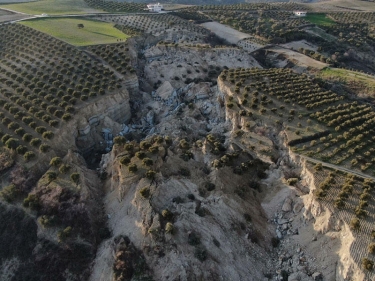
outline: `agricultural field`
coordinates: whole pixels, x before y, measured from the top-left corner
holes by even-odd
[[[128,53],[129,51],[128,45],[125,43],[119,43],[121,44],[100,45],[90,46],[86,48],[86,50],[98,56],[105,61],[113,68],[119,73],[123,75],[131,74],[135,73],[135,69],[131,65],[131,59]]]
[[[374,98],[375,85],[374,76],[355,71],[345,70],[347,69],[326,68],[317,74],[317,77],[327,80],[341,83],[349,88],[360,97],[369,97]]]
[[[330,26],[334,24],[335,24],[335,22],[325,14],[319,13],[308,13],[304,19],[310,22],[319,26]]]
[[[20,161],[33,161],[39,154],[48,153],[52,147],[58,150],[53,140],[55,135],[69,123],[79,108],[95,100],[98,96],[107,94],[122,86],[114,73],[76,48],[55,38],[31,28],[20,24],[0,26],[0,35],[2,39],[0,43],[0,81],[2,85],[0,103],[0,133],[2,145],[16,152],[19,156]]]
[[[52,36],[75,46],[83,46],[90,45],[114,43],[122,40],[126,40],[129,36],[114,27],[114,24],[99,21],[80,18],[43,18],[39,19],[21,22],[22,24],[29,27]],[[84,24],[83,28],[78,27],[79,24]]]
[[[101,12],[101,10],[94,9],[90,7],[82,0],[38,0],[40,1],[27,2],[23,3],[11,4],[4,4],[0,5],[0,8],[4,8],[9,9],[20,12],[33,15],[47,14],[51,15],[72,14],[79,14],[90,13]]]
[[[153,14],[147,15],[121,15],[117,16],[107,15],[99,15],[96,19],[107,22],[115,23],[117,28],[125,31],[129,28],[135,32],[142,32],[155,34],[159,34],[163,33],[167,30],[176,31],[183,31],[196,32],[208,35],[209,31],[208,30],[188,21],[173,15],[167,14]]]
[[[339,219],[343,221],[350,227],[355,238],[350,248],[350,255],[359,266],[362,267],[374,261],[374,244],[375,230],[374,226],[375,220],[374,216],[375,212],[374,190],[375,182],[370,179],[366,179],[347,173],[322,167],[317,164],[307,164],[307,169],[314,175],[314,183],[316,187],[315,193],[315,197]],[[367,280],[371,280],[374,275],[370,270],[366,270]]]
[[[102,10],[110,12],[143,12],[147,11],[147,9],[146,4],[138,3],[132,3],[115,1],[97,0],[82,0],[84,1],[91,7]]]
[[[221,72],[220,79],[231,88],[234,95],[228,97],[227,104],[228,110],[236,112],[243,118],[242,123],[249,129],[256,119],[271,121],[285,128],[288,141],[294,151],[323,161],[372,175],[375,162],[375,140],[374,136],[375,112],[369,104],[347,100],[345,97],[319,87],[306,77],[294,73],[289,70],[275,69],[259,70],[232,69]]]
[[[302,18],[297,18],[293,17],[293,13],[288,11],[271,10],[261,11],[253,11],[231,10],[224,11],[218,10],[214,10],[205,12],[209,17],[216,21],[229,26],[239,31],[260,37],[263,40],[273,43],[278,43],[275,41],[280,41],[280,37],[286,37],[288,41],[295,37],[291,31],[292,30],[298,32],[298,27],[310,23]]]

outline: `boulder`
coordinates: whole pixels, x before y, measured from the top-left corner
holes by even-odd
[[[303,202],[299,202],[295,203],[293,207],[293,211],[295,214],[299,213],[304,206]]]
[[[170,98],[175,90],[172,86],[169,81],[166,81],[161,84],[161,86],[157,89],[156,94],[156,95],[160,97],[164,100],[166,100]]]
[[[293,211],[292,210],[292,199],[288,197],[289,198],[286,198],[282,207],[282,211],[287,212]]]
[[[316,273],[313,273],[312,277],[314,281],[323,281],[323,277],[322,273],[318,272],[314,272]]]
[[[151,110],[147,113],[146,118],[146,122],[151,125],[154,125],[155,115],[153,110]]]

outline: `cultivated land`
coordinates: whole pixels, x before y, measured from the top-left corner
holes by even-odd
[[[46,18],[22,22],[22,24],[50,35],[73,45],[80,46],[113,43],[118,42],[120,39],[125,40],[129,37],[117,29],[110,23],[105,23],[100,21],[77,18],[59,18],[55,19],[51,18]],[[85,28],[78,28],[78,24],[83,24]]]
[[[0,5],[0,9],[2,7],[8,9],[20,12],[34,15],[47,14],[51,15],[74,14],[80,14],[100,12],[102,11],[91,8],[82,0],[40,0],[42,1],[29,2],[25,3],[13,4],[6,4]]]
[[[347,86],[360,96],[367,97],[374,97],[375,83],[374,76],[365,74],[360,72],[352,71],[343,69],[331,68],[326,68],[321,71],[318,75],[318,77],[332,81],[336,82],[340,82]]]
[[[49,15],[33,20],[0,26],[0,280],[108,281],[161,280],[239,280],[368,281],[374,279],[375,220],[375,115],[373,93],[375,89],[375,13],[363,13],[350,7],[373,5],[364,1],[326,1],[315,4],[292,3],[250,3],[192,6],[167,14],[133,13],[144,10],[145,4],[96,0],[73,1],[43,0],[39,2],[9,5],[32,13]],[[87,18],[81,15],[70,17],[63,14],[79,14],[97,9],[113,13]],[[293,10],[307,10],[308,18],[298,18],[293,15]],[[10,14],[2,12],[0,20]]]
[[[332,19],[328,18],[326,14],[321,14],[317,13],[319,14],[307,14],[306,17],[303,18],[308,21],[309,21],[314,24],[319,25],[325,26],[329,26],[335,23],[334,22]]]

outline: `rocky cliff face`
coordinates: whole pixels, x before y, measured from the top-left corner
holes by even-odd
[[[136,173],[129,173],[128,168],[121,163],[122,157],[129,154],[117,146],[105,160],[104,168],[110,177],[107,181],[107,194],[104,201],[109,224],[114,237],[101,244],[90,280],[106,280],[114,273],[111,265],[115,263],[114,246],[116,237],[125,236],[140,250],[144,253],[145,260],[152,273],[154,280],[261,280],[269,270],[271,233],[268,231],[265,216],[252,189],[256,183],[244,182],[244,177],[233,173],[233,168],[228,166],[219,170],[211,167],[211,163],[216,157],[210,153],[210,144],[205,140],[201,147],[190,145],[193,159],[182,159],[183,152],[177,139],[170,145],[159,145],[159,154],[153,156],[146,152],[147,156],[154,158],[153,170],[157,171],[155,178],[150,180],[139,167]],[[132,163],[138,161],[136,156],[130,157]],[[243,158],[252,159],[247,156],[238,156]],[[145,188],[149,194],[145,196]]]
[[[79,114],[77,114],[74,120],[70,121],[70,126],[66,130],[66,141],[71,144],[72,137],[74,137],[76,145],[81,151],[85,155],[96,149],[105,150],[106,146],[105,139],[102,134],[102,129],[109,129],[112,135],[115,136],[122,130],[122,125],[130,121],[131,113],[129,101],[130,99],[128,91],[124,89],[114,94],[106,96],[91,104],[81,109]]]

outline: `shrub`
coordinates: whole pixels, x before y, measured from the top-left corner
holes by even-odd
[[[16,148],[16,152],[21,155],[22,155],[28,151],[26,150],[28,150],[26,146],[20,145]]]
[[[40,204],[39,199],[36,194],[30,194],[27,196],[28,197],[24,199],[23,204],[24,207],[28,207],[33,210],[38,210],[40,208]]]
[[[28,133],[25,133],[22,138],[22,140],[26,142],[30,142],[31,138],[32,140],[32,135]]]
[[[23,128],[19,128],[15,130],[15,133],[20,136],[23,136],[25,134],[25,130]]]
[[[12,122],[8,124],[8,129],[13,130],[17,129],[18,127],[19,129],[19,125],[15,122]]]
[[[126,166],[131,163],[131,160],[129,156],[125,156],[120,159],[120,163],[123,165],[127,165]]]
[[[58,232],[57,237],[58,235],[58,241],[60,242],[64,242],[67,238],[71,236],[72,232],[72,227],[69,226],[67,227],[63,230]]]
[[[37,123],[35,122],[31,122],[29,125],[30,128],[35,129],[37,127]]]
[[[372,244],[369,244],[368,248],[368,252],[372,254],[375,254],[375,243],[370,243]]]
[[[153,160],[149,158],[144,158],[142,161],[143,165],[148,166],[152,166],[153,164]]]
[[[44,139],[52,139],[54,135],[55,134],[51,131],[47,131],[43,133],[42,136]]]
[[[146,154],[144,152],[140,151],[135,154],[137,158],[141,159],[145,158]]]
[[[33,151],[27,151],[24,155],[24,159],[27,161],[29,161],[37,156],[36,155]]]
[[[52,171],[49,171],[46,173],[46,177],[49,183],[56,179],[57,177],[57,173]]]
[[[299,179],[297,178],[290,178],[287,180],[287,184],[291,186],[293,186],[297,183]]]
[[[9,149],[13,149],[13,150],[17,148],[19,144],[19,140],[14,138],[10,138],[5,142],[5,146]]]
[[[322,170],[323,167],[321,163],[317,163],[314,167],[315,170],[318,171]]]
[[[184,149],[188,149],[189,148],[189,144],[185,139],[181,139],[183,140],[180,140],[179,145],[180,148]]]
[[[155,177],[156,173],[154,170],[148,170],[145,175],[147,177],[145,178],[152,179]]]
[[[52,226],[56,224],[56,217],[54,216],[42,215],[38,220],[43,226],[44,227],[48,227]]]
[[[0,193],[0,197],[4,199],[6,202],[10,203],[14,201],[19,194],[19,192],[14,184],[12,184],[8,186],[3,188]]]
[[[35,128],[35,131],[40,134],[42,134],[47,131],[45,127],[41,126],[39,126]]]
[[[150,188],[148,187],[143,187],[140,191],[141,196],[146,199],[149,198],[150,194]]]
[[[49,164],[51,165],[49,166],[54,166],[56,167],[62,164],[62,159],[59,157],[55,157],[51,159]]]
[[[70,176],[71,181],[75,183],[76,184],[78,184],[80,179],[80,174],[78,173],[72,173]]]
[[[12,135],[7,134],[3,135],[3,137],[1,139],[2,143],[5,144],[7,140],[8,140],[12,137],[10,136]]]
[[[371,260],[367,258],[363,258],[362,261],[362,267],[365,269],[370,271],[373,270],[374,262]]]
[[[71,168],[70,165],[65,164],[61,164],[59,168],[59,172],[63,174],[66,174],[70,169]]]
[[[32,139],[31,139],[30,143],[31,145],[36,147],[37,146],[41,144],[41,140],[38,138],[34,138]]]
[[[173,140],[170,138],[172,137],[167,136],[163,139],[165,139],[166,144],[170,146],[171,144],[172,146]]]
[[[134,145],[129,143],[124,145],[124,149],[127,151],[130,151],[134,149]]]
[[[325,191],[321,189],[316,189],[314,192],[315,197],[318,199],[320,199],[326,196],[327,195],[326,191]]]
[[[343,208],[345,205],[345,203],[343,199],[339,198],[337,198],[334,203],[334,206],[339,209]]]
[[[49,123],[50,126],[53,127],[57,127],[59,123],[58,122],[57,120],[50,120]]]
[[[118,136],[114,138],[114,143],[118,145],[122,145],[126,143],[126,138],[122,136]]]
[[[68,121],[72,118],[71,114],[67,113],[65,113],[62,117],[63,120],[67,122]]]
[[[128,166],[129,173],[130,172],[134,173],[137,172],[138,169],[136,164],[132,164]]]
[[[172,220],[174,215],[173,214],[172,212],[167,209],[164,209],[162,212],[162,214],[163,218],[167,220],[167,221],[171,221]]]
[[[174,225],[170,222],[168,222],[165,227],[165,232],[169,234],[173,234],[174,232]]]
[[[142,150],[146,150],[151,147],[151,143],[150,143],[147,141],[141,141],[140,143],[140,147]]]
[[[48,151],[50,148],[51,147],[47,144],[41,144],[39,147],[39,151],[43,153],[49,152]]]
[[[149,148],[148,151],[154,154],[158,152],[159,151],[159,147],[157,146],[153,146]]]
[[[356,216],[359,218],[365,217],[367,216],[367,212],[363,209],[359,207],[356,207],[355,212]]]
[[[350,222],[350,225],[349,225],[351,229],[356,230],[358,230],[360,227],[360,222],[358,218],[352,218]]]

